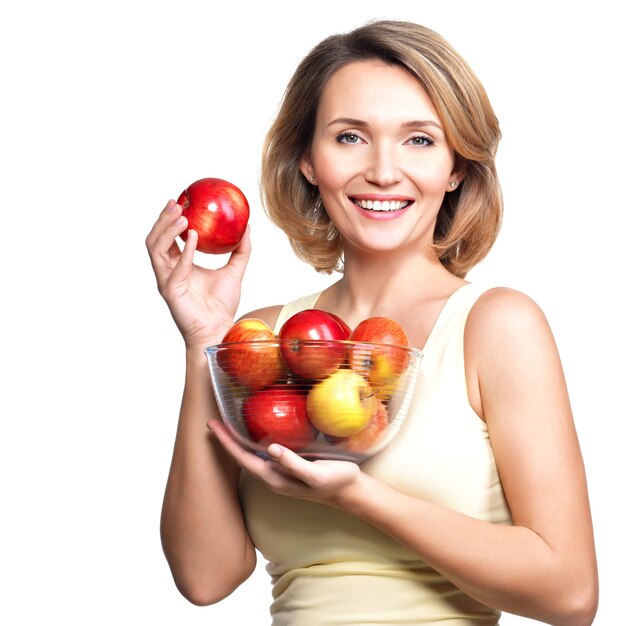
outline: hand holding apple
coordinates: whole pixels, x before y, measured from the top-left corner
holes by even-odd
[[[207,346],[219,342],[231,324],[241,298],[241,283],[250,255],[249,233],[245,231],[241,241],[230,256],[224,268],[213,270],[195,264],[193,251],[197,242],[197,233],[190,235],[194,245],[187,245],[181,250],[176,240],[187,228],[187,220],[182,218],[183,208],[171,199],[162,210],[145,240],[159,292],[166,303],[187,347],[202,350]]]
[[[246,198],[239,188],[226,180],[215,178],[205,178],[194,182],[182,192],[177,202],[183,209],[182,215],[188,220],[188,227],[180,236],[183,241],[187,240],[188,229],[194,229],[198,234],[198,241],[196,249],[202,252],[212,254],[221,254],[233,251],[241,240],[249,219],[249,205]]]

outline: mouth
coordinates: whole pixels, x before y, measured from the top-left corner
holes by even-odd
[[[395,212],[404,209],[414,202],[411,200],[381,200],[359,199],[351,197],[351,202],[363,210],[377,212]]]

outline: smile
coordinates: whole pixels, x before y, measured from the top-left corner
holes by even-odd
[[[397,211],[405,208],[412,202],[407,200],[402,201],[388,200],[359,200],[351,198],[352,202],[362,209],[381,212]]]

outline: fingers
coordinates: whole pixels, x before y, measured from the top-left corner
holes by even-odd
[[[146,239],[146,245],[149,250],[153,248],[157,240],[162,233],[165,226],[173,220],[174,216],[179,214],[179,205],[176,204],[174,200],[169,200],[154,224]]]
[[[222,422],[215,420],[209,422],[208,426],[216,436],[222,445],[240,466],[252,475],[263,480],[274,490],[281,493],[296,495],[306,488],[306,483],[310,480],[314,469],[312,463],[304,459],[289,449],[277,444],[271,444],[268,448],[267,453],[271,460],[269,462],[257,455],[243,449],[230,434]]]
[[[303,458],[288,448],[273,442],[267,449],[269,460],[265,460],[259,456],[245,450],[233,437],[222,422],[214,420],[207,424],[225,449],[234,459],[240,467],[256,478],[265,482],[270,489],[279,494],[335,505],[337,494],[357,480],[360,473],[359,466],[352,462],[329,460],[310,461]]]
[[[242,279],[250,257],[251,252],[250,231],[250,225],[248,224],[240,242],[237,248],[232,253],[225,267],[232,271],[239,280]]]
[[[267,450],[269,456],[274,461],[287,473],[297,478],[303,482],[309,484],[313,478],[313,466],[311,462],[304,459],[290,449],[275,443],[272,443]]]
[[[224,424],[217,420],[211,420],[208,424],[209,428],[217,438],[224,448],[242,468],[255,476],[260,477],[265,473],[267,462],[260,457],[243,449],[230,434]]]
[[[146,244],[151,255],[156,258],[158,256],[167,257],[177,236],[181,234],[187,227],[187,220],[182,214],[182,207],[171,200],[170,200],[153,226],[146,240]]]
[[[198,233],[194,230],[190,229],[187,234],[187,238],[182,253],[179,253],[178,258],[170,276],[170,282],[173,289],[186,280],[192,271],[194,253],[196,249],[198,240]],[[178,246],[174,243],[173,245],[178,251]]]
[[[182,208],[170,199],[156,221],[146,239],[146,244],[159,287],[162,288],[172,269],[182,255],[175,239],[187,228],[187,220],[182,215]]]
[[[310,461],[302,457],[286,447],[273,443],[268,448],[268,455],[274,461],[273,465],[279,468],[283,474],[298,481],[299,485],[306,485],[310,491],[306,491],[306,497],[322,502],[332,503],[336,494],[340,493],[344,488],[354,483],[358,478],[360,470],[357,464],[351,461],[325,460]]]

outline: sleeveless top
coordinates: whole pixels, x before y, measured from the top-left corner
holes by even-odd
[[[427,565],[415,554],[390,537],[358,518],[322,505],[278,495],[268,489],[259,481],[242,472],[240,494],[247,528],[254,543],[267,562],[266,568],[271,577],[274,600],[270,608],[273,626],[297,626],[419,624],[444,624],[448,626],[497,626],[500,613],[473,600]],[[362,470],[402,492],[493,523],[510,524],[511,520],[491,448],[486,424],[474,411],[468,401],[464,366],[464,329],[469,310],[486,288],[469,282],[452,294],[443,307],[423,349],[424,355],[411,409],[399,432],[387,448],[361,465]],[[280,314],[275,329],[297,311],[314,307],[319,294],[314,294],[285,305]]]

